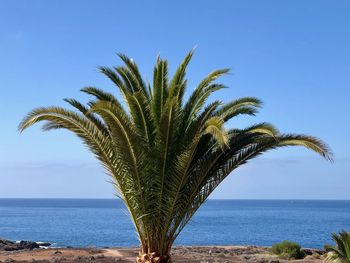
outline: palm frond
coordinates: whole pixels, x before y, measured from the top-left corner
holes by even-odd
[[[125,55],[121,53],[118,53],[118,55],[126,65],[130,72],[130,76],[135,80],[135,86],[138,88],[135,90],[140,91],[142,91],[144,95],[148,98],[149,98],[150,93],[149,95],[148,90],[144,81],[139,71],[137,64],[131,59]]]
[[[116,97],[112,94],[95,87],[85,87],[80,90],[85,93],[93,96],[100,100],[111,101],[109,102],[119,103]]]
[[[223,125],[224,124],[223,120],[217,117],[211,117],[206,123],[206,128],[205,126],[204,134],[209,134],[213,136],[223,150],[226,147],[228,147],[228,139],[227,132],[224,130]]]
[[[182,98],[184,94],[187,82],[186,78],[185,80],[186,69],[193,55],[194,51],[195,50],[191,50],[186,56],[182,62],[177,69],[169,85],[169,97],[171,98],[176,96],[181,103],[182,99]]]
[[[326,144],[319,139],[315,137],[306,135],[286,134],[279,137],[279,146],[302,146],[311,150],[319,154],[326,159],[330,161],[333,161],[332,153],[330,149],[327,144]]]
[[[113,69],[106,67],[99,67],[99,71],[112,81],[119,89],[122,95],[124,96],[128,93],[131,92],[124,84],[120,77],[118,75]]]
[[[335,242],[335,246],[327,246],[326,251],[328,252],[326,257],[326,261],[342,263],[350,263],[350,233],[344,230],[338,234],[334,233],[332,234],[332,238]]]
[[[254,115],[257,113],[257,109],[261,107],[262,103],[259,99],[251,97],[247,97],[239,99],[238,99],[224,105],[217,111],[217,115],[224,119],[226,121],[225,122],[232,118],[242,114],[250,115]]]
[[[160,119],[163,112],[163,108],[168,96],[168,70],[167,61],[159,59],[158,57],[156,65],[154,69],[153,84],[153,96],[151,104],[152,104],[152,113],[154,117],[155,124],[158,124]]]

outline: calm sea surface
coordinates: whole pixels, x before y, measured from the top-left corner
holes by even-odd
[[[350,201],[305,201],[281,200],[277,201],[259,200],[209,200],[199,211],[177,240],[177,245],[229,245],[233,244],[268,245],[287,239],[298,242],[305,247],[321,248],[325,243],[331,243],[330,234],[343,229],[350,230]],[[58,246],[73,246],[77,247],[94,246],[100,247],[109,246],[134,246],[138,244],[136,236],[125,209],[120,201],[99,199],[92,200],[82,199],[0,199],[0,237],[15,240],[51,241]]]

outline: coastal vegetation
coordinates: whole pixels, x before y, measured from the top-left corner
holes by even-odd
[[[281,258],[290,260],[291,259],[301,259],[305,257],[305,252],[301,250],[301,246],[298,244],[297,243],[286,240],[279,243],[273,245],[271,249],[272,252],[277,255]]]
[[[332,234],[332,238],[335,242],[335,246],[326,245],[324,249],[328,252],[326,258],[327,261],[339,263],[350,263],[350,232],[343,230],[338,234],[334,233]]]
[[[199,208],[216,188],[232,171],[263,153],[273,149],[289,146],[302,146],[319,154],[328,160],[332,160],[330,150],[322,141],[313,136],[281,133],[272,125],[264,122],[255,124],[245,128],[239,128],[234,125],[231,129],[227,124],[233,118],[244,115],[254,116],[262,105],[259,99],[252,97],[239,98],[225,103],[218,100],[207,101],[214,92],[225,88],[224,84],[216,83],[217,78],[228,73],[228,69],[215,70],[205,77],[188,97],[184,96],[188,81],[186,77],[186,69],[193,55],[191,50],[170,79],[168,72],[168,62],[158,56],[154,69],[153,80],[151,84],[143,79],[136,63],[123,54],[118,55],[126,65],[112,68],[101,67],[100,71],[110,79],[119,90],[125,102],[121,103],[115,95],[95,87],[85,87],[81,91],[93,97],[86,105],[74,99],[65,99],[75,110],[58,107],[42,107],[32,110],[19,125],[20,132],[37,122],[46,121],[42,130],[68,129],[78,136],[97,158],[112,178],[118,194],[128,209],[140,241],[140,252],[136,262],[171,262],[170,252],[175,240]]]

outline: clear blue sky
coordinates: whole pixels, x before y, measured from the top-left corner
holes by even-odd
[[[239,127],[261,121],[268,121],[276,125],[283,132],[297,132],[315,135],[326,141],[332,148],[335,155],[335,163],[331,164],[312,153],[300,148],[291,148],[268,153],[234,172],[214,194],[212,198],[265,198],[350,199],[349,114],[350,91],[350,2],[345,0],[271,1],[57,1],[24,1],[1,1],[0,12],[0,82],[1,95],[0,164],[0,197],[87,197],[96,198],[113,197],[114,190],[103,170],[80,142],[71,133],[64,131],[42,133],[39,126],[28,130],[20,136],[16,130],[21,118],[31,109],[38,106],[63,105],[62,98],[73,97],[86,101],[86,97],[79,92],[80,88],[89,85],[97,86],[111,91],[116,91],[109,81],[97,72],[96,67],[101,65],[112,66],[120,63],[114,53],[122,52],[134,58],[139,65],[145,77],[151,78],[153,65],[158,54],[168,59],[173,70],[188,50],[198,44],[195,57],[189,68],[190,89],[206,74],[216,68],[230,67],[233,73],[221,80],[231,88],[217,94],[225,101],[243,96],[256,96],[264,100],[264,107],[258,117],[238,119],[230,124]]]

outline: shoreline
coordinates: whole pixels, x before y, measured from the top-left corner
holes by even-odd
[[[302,248],[307,251],[307,255],[304,259],[298,260],[287,260],[281,259],[274,255],[270,251],[270,247],[254,246],[175,246],[172,250],[172,255],[175,263],[199,263],[203,262],[214,263],[231,263],[235,262],[240,263],[273,263],[286,262],[315,263],[319,263],[323,262],[323,255],[322,250]],[[23,263],[27,262],[54,263],[62,262],[69,263],[95,262],[106,263],[116,262],[125,263],[130,263],[135,262],[135,258],[138,253],[138,247],[112,247],[110,248],[54,248],[25,250],[9,251],[0,251],[0,262],[4,262],[8,263],[13,262]]]

